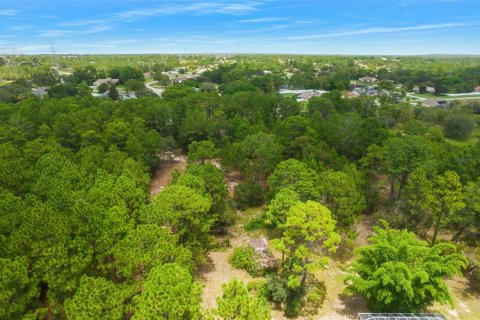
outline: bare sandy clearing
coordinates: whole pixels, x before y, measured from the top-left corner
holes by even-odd
[[[160,162],[159,167],[155,173],[152,179],[151,184],[151,189],[150,196],[152,197],[160,192],[167,186],[171,179],[172,172],[176,169],[183,171],[185,170],[187,163],[187,159],[185,154],[180,150],[173,152],[166,152],[160,156]]]

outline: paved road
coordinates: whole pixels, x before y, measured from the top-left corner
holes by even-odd
[[[159,96],[163,95],[161,94],[166,90],[163,88],[156,88],[151,85],[155,83],[158,81],[153,81],[145,84],[147,88]]]
[[[460,100],[479,100],[480,98],[479,96],[472,95],[471,97],[465,97],[445,96],[440,96],[437,98],[428,98],[415,96],[411,93],[407,93],[407,97],[408,95],[411,99],[411,102],[409,102],[413,105],[417,105],[417,102],[421,102],[422,105],[427,106],[432,106],[436,105],[436,101],[441,100],[451,101]]]

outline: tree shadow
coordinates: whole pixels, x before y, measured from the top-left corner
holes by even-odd
[[[368,312],[368,308],[367,308],[365,299],[359,295],[342,294],[338,296],[344,307],[337,312],[342,315],[351,319],[357,319],[357,314],[363,312]]]
[[[206,274],[207,274],[214,271],[215,269],[215,265],[212,259],[208,254],[206,257],[206,258],[205,262],[198,266],[196,270],[195,271],[196,276],[203,280],[204,281],[206,281]]]

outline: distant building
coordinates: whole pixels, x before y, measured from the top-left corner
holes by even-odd
[[[147,72],[143,73],[144,78],[151,78],[152,76],[150,72]]]
[[[119,79],[106,78],[104,79],[99,79],[94,82],[93,81],[93,86],[97,87],[98,86],[101,84],[117,84],[119,81]]]
[[[379,94],[377,90],[372,88],[370,88],[366,90],[365,94],[369,96],[378,96]]]
[[[426,92],[431,93],[435,93],[435,88],[430,86],[427,86],[426,88]]]
[[[187,80],[194,79],[198,76],[190,74],[186,74],[184,75],[180,75],[173,79],[173,82],[178,83],[182,83],[182,82]]]
[[[36,96],[42,97],[48,94],[48,91],[49,87],[39,87],[35,88],[32,88],[32,94]]]
[[[315,90],[307,90],[303,92],[297,94],[296,97],[297,102],[302,102],[307,101],[314,97],[318,97],[327,92],[329,91]]]
[[[118,90],[119,96],[120,99],[124,100],[133,99],[137,99],[137,97],[135,93],[133,92],[128,92],[128,93],[122,90]]]
[[[373,83],[377,81],[377,78],[368,76],[367,77],[359,78],[358,80],[361,82],[369,83]]]
[[[419,93],[420,91],[419,87],[416,85],[413,87],[413,92],[415,93]]]
[[[349,99],[354,98],[360,96],[360,93],[359,93],[355,91],[346,91],[344,92],[343,92],[342,96],[344,97],[342,98]]]
[[[379,95],[378,94],[378,91],[371,86],[365,87],[361,87],[357,86],[353,91],[360,95],[375,96]]]
[[[480,93],[480,85],[478,86],[474,89],[474,92],[476,92]]]

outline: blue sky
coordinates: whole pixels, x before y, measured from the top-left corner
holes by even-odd
[[[57,53],[282,53],[330,54],[480,54],[480,0],[324,0],[249,0],[245,1],[227,0],[184,1],[124,0],[0,0],[0,53],[21,53],[25,54],[50,53],[52,43]]]

